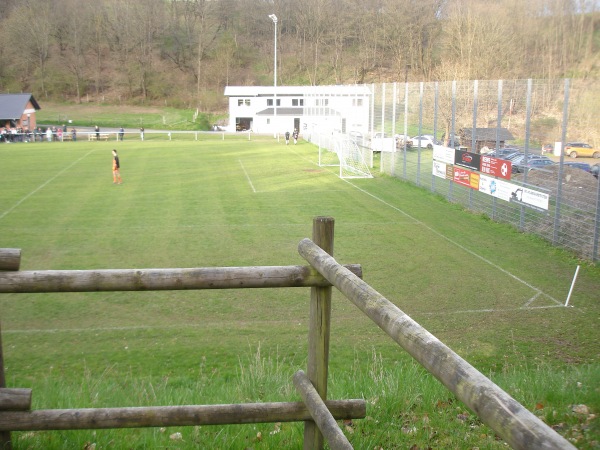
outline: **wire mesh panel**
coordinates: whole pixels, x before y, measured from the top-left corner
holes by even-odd
[[[381,154],[380,172],[404,179],[438,194],[475,212],[485,214],[496,221],[510,223],[522,231],[538,235],[558,246],[566,248],[585,258],[599,260],[600,211],[600,189],[597,178],[589,170],[600,161],[589,158],[578,168],[571,164],[575,161],[561,150],[566,141],[575,140],[586,130],[595,129],[589,114],[589,98],[600,98],[598,82],[563,80],[497,80],[493,81],[457,81],[426,83],[394,83],[373,85],[373,132],[395,136],[396,152]],[[521,160],[511,162],[511,173],[492,177],[491,183],[513,191],[504,198],[497,191],[489,192],[481,188],[480,180],[490,180],[476,167],[456,168],[454,161],[450,164],[437,162],[434,157],[436,146],[478,157],[487,155],[501,160],[500,150],[520,152]],[[545,159],[548,165],[537,166],[535,161]],[[461,176],[469,177],[469,182],[465,183]]]

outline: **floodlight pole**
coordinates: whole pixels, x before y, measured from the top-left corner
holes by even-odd
[[[277,116],[277,112],[276,108],[277,104],[277,93],[276,95],[277,87],[277,24],[278,20],[276,14],[270,14],[269,17],[274,23],[274,98],[273,107],[274,111],[273,115],[274,137],[277,138],[277,130],[276,126]]]

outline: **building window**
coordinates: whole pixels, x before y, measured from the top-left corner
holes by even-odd
[[[316,99],[316,106],[328,106],[328,100],[330,100],[326,98],[324,99]]]
[[[251,102],[250,99],[245,99],[245,106],[250,106]]]
[[[251,100],[249,99],[238,99],[238,106],[250,106],[251,104]]]
[[[361,98],[354,98],[353,101],[353,106],[358,107],[359,107],[363,106],[363,99]]]
[[[304,106],[304,102],[303,99],[292,99],[292,106],[296,107],[300,106]]]
[[[267,99],[267,106],[273,106],[273,99]],[[280,107],[281,105],[281,101],[278,97],[277,102],[277,106]]]

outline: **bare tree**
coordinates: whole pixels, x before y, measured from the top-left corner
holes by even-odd
[[[43,95],[47,96],[46,83],[46,70],[50,54],[50,40],[52,29],[50,18],[51,4],[44,0],[24,0],[21,4],[15,6],[10,15],[3,23],[8,40],[11,44],[9,48],[12,53],[9,60],[18,65],[29,63],[38,70],[40,89]],[[28,32],[28,39],[23,39],[23,32],[26,28]]]

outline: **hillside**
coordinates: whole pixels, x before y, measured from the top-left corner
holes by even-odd
[[[312,85],[449,80],[594,78],[600,73],[600,16],[595,2],[583,12],[574,4],[549,0],[530,2],[471,0],[467,2],[456,0],[392,0],[356,2],[352,0],[309,0],[302,2],[283,0],[273,3],[250,0],[179,1],[141,0],[131,9],[129,3],[110,0],[29,0],[25,2],[6,0],[0,18],[0,38],[10,44],[0,47],[0,58],[11,63],[0,65],[0,93],[31,92],[40,100],[140,105],[196,109],[224,113],[226,106],[222,93],[225,85],[269,85],[273,83],[274,40],[277,44],[277,80],[280,85]],[[279,18],[276,26],[268,17],[273,13]],[[21,39],[26,29],[30,39]]]

